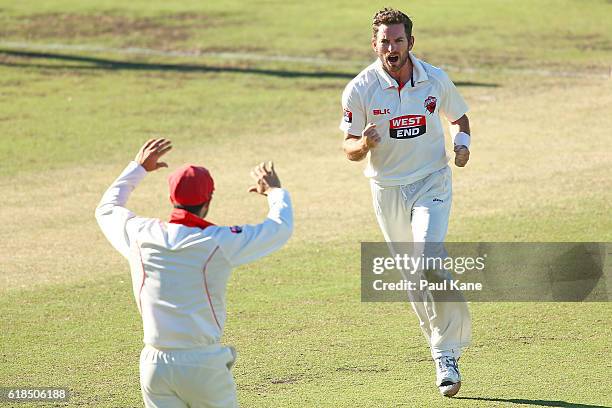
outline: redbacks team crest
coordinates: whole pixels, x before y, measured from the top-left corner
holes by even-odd
[[[436,108],[437,99],[433,96],[428,96],[425,100],[424,105],[429,114],[433,114]]]

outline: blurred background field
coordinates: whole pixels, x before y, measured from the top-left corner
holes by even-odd
[[[369,46],[371,16],[383,3],[313,1],[303,4],[270,1],[216,2],[109,1],[0,2],[0,187],[4,193],[0,214],[0,386],[65,385],[75,394],[68,406],[141,407],[137,375],[142,330],[128,281],[127,264],[111,248],[96,227],[92,212],[103,191],[135,154],[142,142],[152,136],[168,136],[176,147],[168,157],[170,167],[192,161],[209,167],[218,184],[209,218],[220,225],[258,222],[266,213],[265,201],[246,193],[251,165],[273,158],[284,185],[293,193],[297,231],[285,249],[265,259],[235,271],[229,290],[229,313],[225,339],[241,352],[235,372],[241,402],[244,407],[378,407],[611,406],[608,382],[611,324],[609,303],[473,303],[474,344],[462,359],[464,399],[441,400],[434,385],[434,370],[415,318],[406,304],[364,304],[359,301],[359,242],[382,240],[374,219],[367,180],[361,174],[362,164],[348,163],[340,149],[340,95],[345,84],[374,58]],[[611,241],[612,57],[612,4],[608,1],[434,1],[394,5],[414,16],[415,55],[447,69],[469,104],[474,139],[470,164],[464,169],[454,168],[454,199],[448,241]],[[132,197],[129,208],[143,215],[166,218],[169,210],[165,171],[149,175]]]

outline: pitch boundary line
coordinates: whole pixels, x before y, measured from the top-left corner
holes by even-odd
[[[210,58],[217,59],[274,62],[293,62],[324,66],[340,66],[350,67],[359,66],[364,67],[372,61],[347,60],[337,60],[320,57],[308,57],[284,55],[264,55],[252,53],[230,52],[173,51],[168,51],[137,47],[117,48],[91,44],[72,44],[50,43],[43,44],[37,43],[0,41],[0,47],[23,50],[56,51],[81,51],[118,54],[123,55],[143,55],[169,57]],[[557,71],[538,69],[514,68],[501,68],[499,72],[509,74],[526,74],[550,77],[567,77],[612,80],[612,66],[610,66],[607,73],[591,73],[575,71]],[[443,69],[456,72],[474,73],[495,71],[491,69],[442,65]]]

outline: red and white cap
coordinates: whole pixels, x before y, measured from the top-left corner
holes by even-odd
[[[186,164],[175,170],[168,178],[170,194],[170,199],[173,204],[185,206],[195,206],[207,203],[211,200],[214,189],[214,181],[208,170],[203,167]]]

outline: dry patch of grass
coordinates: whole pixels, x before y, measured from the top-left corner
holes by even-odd
[[[216,26],[220,20],[214,15],[190,12],[171,14],[166,14],[154,17],[132,16],[115,12],[95,14],[57,13],[34,14],[27,16],[17,17],[9,24],[0,30],[0,37],[18,37],[30,40],[42,40],[74,38],[91,39],[102,37],[122,38],[127,44],[131,39],[140,38],[139,45],[154,47],[158,49],[170,49],[172,45],[191,39],[192,30]]]
[[[609,170],[612,160],[610,145],[612,138],[608,130],[612,124],[612,119],[603,109],[612,103],[612,81],[547,78],[532,78],[527,81],[519,77],[511,77],[512,81],[498,89],[475,89],[467,95],[472,109],[470,117],[474,136],[470,166],[455,172],[455,186],[461,212],[515,210],[535,207],[545,203],[565,202],[571,195],[577,201],[592,194],[609,197],[612,185],[609,175]]]

